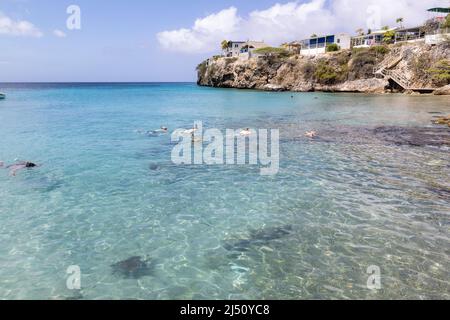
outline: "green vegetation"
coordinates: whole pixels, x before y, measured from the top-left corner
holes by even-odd
[[[390,52],[390,50],[387,46],[379,45],[378,46],[374,46],[369,49],[375,52],[375,53],[383,55],[383,56]]]
[[[449,13],[446,17],[446,18],[442,25],[443,28],[450,28],[450,15]]]
[[[271,47],[263,47],[265,48],[260,48],[253,51],[253,53],[257,54],[266,55],[277,55],[282,57],[286,57],[290,55],[288,51],[287,50],[283,48]]]
[[[319,83],[324,84],[331,84],[335,83],[338,77],[338,75],[335,69],[325,60],[320,60],[317,64],[314,74],[315,77]]]
[[[349,69],[349,80],[361,79],[365,79],[373,77],[373,71],[375,67],[378,62],[376,52],[373,50],[365,48],[361,48],[357,50],[353,50],[353,56],[350,68]]]
[[[197,66],[196,70],[198,71],[199,75],[204,75],[206,73],[207,67],[207,62],[206,60],[204,61]]]
[[[424,54],[417,56],[411,61],[410,65],[411,69],[415,76],[425,82],[427,82],[431,80],[431,74],[427,71],[431,68],[431,64],[432,58],[428,53],[424,53]]]
[[[396,19],[396,23],[400,25],[398,26],[401,28],[403,28],[403,26],[404,18],[401,17]]]
[[[301,72],[303,75],[304,79],[309,80],[313,79],[315,74],[316,68],[315,64],[311,63],[313,62],[308,61],[307,63],[303,64],[301,68]]]
[[[446,59],[444,59],[437,62],[429,69],[428,68],[428,73],[431,75],[433,83],[440,86],[450,84],[450,60]]]
[[[388,28],[387,26],[382,29],[386,31],[383,36],[383,42],[389,44],[387,43],[392,43],[395,37],[395,30],[389,30],[389,26]]]
[[[340,50],[340,48],[337,44],[333,43],[334,44],[328,44],[326,47],[326,52],[335,52]]]
[[[228,48],[229,42],[226,40],[224,40],[221,42],[221,46],[222,50],[226,50]]]

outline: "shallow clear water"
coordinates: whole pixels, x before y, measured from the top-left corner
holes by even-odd
[[[24,170],[12,178],[6,169],[0,170],[0,299],[301,299],[450,298],[450,164],[449,149],[444,146],[412,145],[389,143],[372,131],[379,126],[427,127],[435,113],[450,114],[450,100],[445,97],[381,96],[311,93],[273,93],[204,88],[189,84],[36,85],[2,85],[8,99],[0,101],[0,160],[10,165],[16,159],[33,161],[43,166],[33,170]],[[277,176],[262,177],[254,166],[175,166],[170,160],[172,146],[170,136],[150,137],[136,133],[138,129],[150,130],[166,124],[170,129],[191,127],[196,120],[202,120],[205,127],[219,129],[248,127],[281,129],[280,172]],[[128,277],[114,271],[111,265],[135,256],[148,260],[149,272],[140,277]],[[81,266],[81,291],[75,292],[66,288],[66,268],[71,265]],[[382,290],[369,290],[367,268],[372,265],[380,266]],[[303,132],[314,129],[320,133],[320,140],[303,139]]]

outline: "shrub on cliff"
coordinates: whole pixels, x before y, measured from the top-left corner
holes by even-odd
[[[326,47],[326,52],[335,52],[340,50],[340,48],[337,44],[333,43],[334,44],[328,44]]]
[[[204,61],[198,65],[196,69],[197,70],[199,75],[203,76],[206,72],[207,68],[207,61]]]
[[[450,60],[445,59],[437,62],[432,66],[433,67],[427,70],[431,74],[433,83],[438,86],[444,86],[448,84],[450,84]]]
[[[290,56],[290,54],[287,50],[283,48],[269,47],[263,47],[265,48],[260,48],[253,51],[253,53],[263,55],[274,55],[282,57],[286,57]]]
[[[450,28],[450,14],[448,14],[445,19],[443,23],[442,22],[442,27],[445,28]]]
[[[429,53],[424,53],[420,55],[417,55],[419,56],[413,58],[409,64],[410,67],[415,77],[415,78],[419,79],[424,82],[429,82],[431,79],[431,74],[428,70],[432,67],[432,58]]]
[[[336,69],[327,62],[329,61],[324,60],[319,60],[315,69],[314,75],[316,79],[319,83],[328,85],[333,84],[336,82],[339,76]]]
[[[374,46],[369,49],[374,52],[376,52],[375,53],[383,56],[390,52],[390,50],[387,46],[379,45],[378,46]]]
[[[378,62],[382,60],[382,56],[378,57],[376,50],[372,49],[367,49],[363,49],[353,50],[353,55],[350,63],[349,72],[349,80],[362,79],[372,78],[374,75],[374,69]]]
[[[312,81],[314,78],[316,70],[316,65],[311,62],[307,62],[301,66],[301,72],[305,80]]]

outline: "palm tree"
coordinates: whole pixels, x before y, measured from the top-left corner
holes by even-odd
[[[403,30],[403,26],[404,18],[400,17],[396,19],[396,23],[400,25],[400,29],[401,27]]]
[[[227,40],[223,40],[221,43],[221,46],[223,50],[226,50],[228,47],[229,42]]]
[[[361,28],[360,28],[356,30],[356,33],[361,36],[365,35],[364,34],[364,30]]]

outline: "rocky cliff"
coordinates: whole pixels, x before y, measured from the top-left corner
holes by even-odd
[[[364,49],[343,50],[310,57],[289,54],[285,52],[281,54],[270,54],[256,58],[245,59],[217,57],[206,60],[198,66],[198,84],[204,86],[231,88],[253,89],[275,91],[316,91],[380,93],[398,91],[409,91],[381,74],[376,75],[374,72],[387,65],[390,71],[401,75],[407,82],[409,88],[439,88],[450,84],[450,42],[434,46],[430,46],[423,43],[385,46],[380,46]]]

